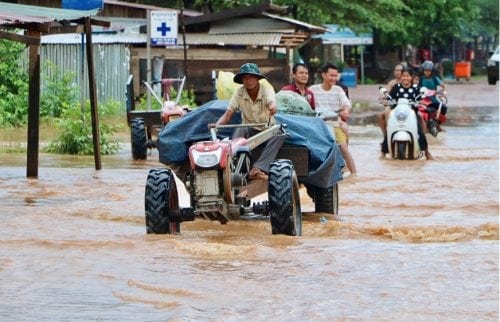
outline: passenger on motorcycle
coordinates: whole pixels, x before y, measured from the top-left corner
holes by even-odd
[[[420,87],[412,82],[413,76],[413,70],[405,66],[402,71],[401,78],[401,82],[394,85],[391,89],[389,93],[390,97],[396,101],[400,98],[404,98],[410,101],[415,102],[420,91]],[[423,131],[422,126],[423,121],[420,115],[416,106],[414,106],[413,109],[417,116],[418,121],[417,126],[419,139],[418,140],[421,151],[424,151],[426,159],[430,160],[434,159],[430,153],[428,149],[428,145],[426,137]],[[385,158],[385,154],[389,152],[388,147],[387,135],[385,135],[384,140],[382,144],[382,157]],[[392,110],[395,106],[395,105],[390,107]]]
[[[389,92],[393,86],[401,82],[401,75],[404,65],[402,64],[397,64],[394,68],[393,74],[394,78],[390,81],[388,83],[385,87]],[[385,105],[384,106],[384,110],[378,114],[378,119],[381,130],[384,137],[386,136],[387,116],[389,115],[390,111],[390,107]],[[378,99],[382,100],[385,98],[382,96]]]
[[[445,85],[443,81],[437,76],[433,74],[433,68],[434,66],[432,61],[427,60],[422,63],[423,74],[420,79],[419,83],[419,87],[425,87],[438,93],[438,87],[440,91],[445,91]],[[437,109],[439,106],[439,99],[434,95],[430,98],[432,101],[432,107]],[[441,109],[441,114],[446,116],[447,110],[447,106],[444,104],[442,104]]]

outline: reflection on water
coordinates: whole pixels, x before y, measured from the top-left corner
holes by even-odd
[[[147,161],[132,161],[127,147],[118,155],[103,158],[103,171],[95,171],[93,157],[40,155],[39,180],[25,178],[25,154],[0,154],[0,217],[2,221],[0,239],[0,316],[6,321],[86,321],[245,320],[405,320],[498,321],[498,238],[499,191],[498,118],[492,110],[483,112],[493,118],[477,117],[474,122],[452,123],[436,138],[428,138],[435,161],[412,161],[378,160],[380,130],[373,126],[352,126],[351,152],[356,160],[359,173],[356,177],[348,177],[340,184],[340,221],[324,213],[314,213],[313,203],[302,190],[301,201],[304,214],[303,237],[272,235],[269,221],[234,221],[225,225],[205,220],[183,223],[181,236],[146,235],[144,224],[144,185],[149,168],[159,166],[157,152],[153,150]],[[181,202],[189,202],[184,193]]]

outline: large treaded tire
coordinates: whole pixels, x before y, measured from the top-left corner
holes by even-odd
[[[143,160],[147,159],[147,138],[144,120],[140,118],[136,118],[131,120],[130,126],[131,134],[131,143],[132,153],[133,159],[138,160]]]
[[[308,194],[314,202],[315,206],[315,211],[325,213],[336,215],[338,214],[339,204],[339,186],[336,182],[332,187],[324,188],[306,185],[307,192]]]
[[[174,175],[170,169],[158,169],[151,169],[148,175],[145,190],[145,212],[146,230],[147,234],[180,234],[180,223],[170,221],[170,210],[178,210],[179,206],[177,189]]]
[[[298,181],[294,170],[293,163],[289,160],[276,160],[270,166],[268,187],[269,205],[271,225],[273,234],[283,234],[293,236],[302,236],[302,215],[300,207],[300,201]]]
[[[488,84],[491,85],[496,85],[497,80],[495,76],[492,76],[488,75]]]

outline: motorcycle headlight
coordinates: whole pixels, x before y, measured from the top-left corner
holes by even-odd
[[[395,116],[397,121],[403,123],[401,122],[406,122],[407,118],[408,118],[409,114],[407,110],[398,110]]]
[[[212,151],[203,152],[194,150],[192,152],[193,161],[197,166],[205,168],[210,168],[215,166],[219,164],[221,156],[222,151],[222,147],[220,147]]]

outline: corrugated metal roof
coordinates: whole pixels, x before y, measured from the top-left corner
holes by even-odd
[[[278,32],[294,32],[295,28],[294,26],[288,23],[267,18],[255,18],[244,17],[236,19],[231,19],[220,21],[213,22],[210,26],[209,34],[213,35],[216,34],[247,33]]]
[[[186,36],[186,43],[189,45],[218,45],[222,46],[227,45],[244,45],[267,46],[277,46],[280,42],[282,34],[280,33],[245,33],[223,34],[219,34],[189,33]],[[179,36],[179,44],[183,45],[183,40],[181,36]]]
[[[233,34],[224,34],[212,35],[201,33],[186,33],[186,45],[216,45],[220,46],[227,45],[258,46],[275,46],[279,45],[282,37],[282,33],[255,33]],[[137,44],[141,43],[145,44],[147,40],[147,34],[129,33],[101,33],[94,33],[92,36],[93,43],[97,44],[114,43]],[[53,35],[46,35],[41,37],[41,44],[81,44],[81,34],[55,34]],[[180,33],[177,41],[179,46],[183,46],[183,39]]]
[[[135,44],[146,43],[147,36],[145,34],[133,33],[120,33],[116,34],[112,33],[92,33],[92,42],[95,44],[107,44],[116,43]],[[52,35],[43,35],[41,38],[41,44],[80,44],[82,41],[82,34],[54,34]]]
[[[321,33],[326,32],[327,29],[323,27],[314,25],[301,21],[291,18],[281,16],[272,14],[263,11],[262,15],[265,16],[275,19],[287,22],[294,25],[302,28],[310,32],[317,32]]]
[[[108,17],[100,16],[98,20],[110,22],[108,27],[100,26],[93,26],[92,28],[93,32],[114,31],[132,32],[139,33],[141,29],[141,27],[147,25],[147,19],[141,18],[132,18],[112,17]]]
[[[75,10],[54,8],[26,5],[14,4],[12,3],[0,2],[0,25],[8,25],[32,23],[44,23],[67,20],[69,21],[91,16],[95,16],[99,11],[98,9],[92,10]]]

